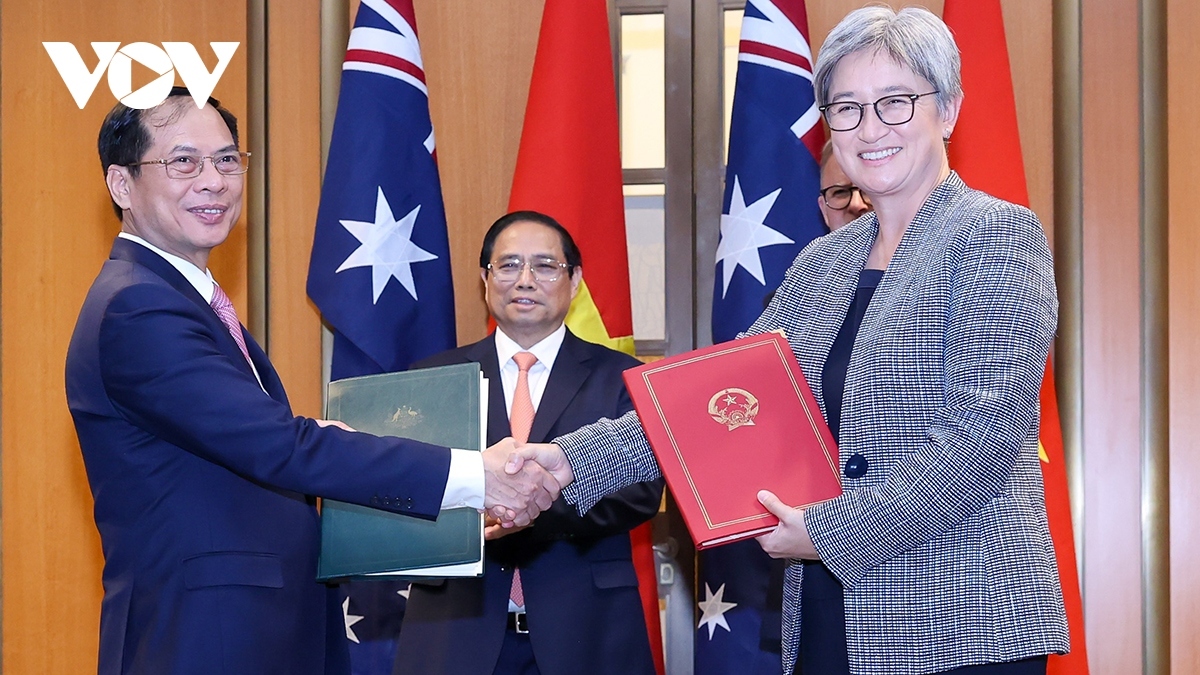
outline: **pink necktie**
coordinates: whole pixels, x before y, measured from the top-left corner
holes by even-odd
[[[217,315],[225,326],[236,343],[248,363],[252,363],[250,359],[238,317],[231,301],[218,284],[213,284],[214,292],[210,304]]]
[[[536,356],[528,352],[519,352],[512,357],[519,369],[518,377],[510,412],[510,427],[513,438],[519,443],[527,442],[535,414],[528,379],[529,370],[538,360]],[[510,592],[510,600],[520,608],[525,605],[519,570],[514,569],[512,586]]]

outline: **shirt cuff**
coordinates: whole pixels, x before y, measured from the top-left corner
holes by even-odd
[[[442,509],[466,507],[482,510],[484,506],[484,494],[485,484],[482,454],[476,451],[451,448],[451,458],[448,476],[441,506]]]

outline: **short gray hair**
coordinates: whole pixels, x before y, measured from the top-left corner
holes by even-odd
[[[962,95],[961,60],[958,48],[950,31],[941,19],[924,8],[908,7],[896,12],[885,6],[869,6],[851,12],[829,33],[819,52],[814,71],[814,86],[818,107],[828,104],[833,71],[843,58],[860,51],[877,52],[886,55],[930,82],[939,93],[936,97],[939,111],[945,113],[950,102]]]

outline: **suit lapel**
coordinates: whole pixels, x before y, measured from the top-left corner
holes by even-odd
[[[784,326],[788,340],[822,412],[825,408],[821,383],[824,366],[833,342],[845,319],[855,292],[859,273],[865,264],[878,228],[877,220],[872,212],[838,234],[848,240],[828,258],[817,263],[816,273],[811,277],[800,276],[801,283],[810,283],[812,287],[801,289],[780,289],[779,295],[798,298],[798,304],[807,310],[799,315],[800,326]]]
[[[233,337],[209,304],[183,275],[162,256],[136,242],[118,237],[114,242],[110,255],[111,259],[133,263],[149,269],[192,302],[200,309],[200,315],[216,336],[216,343],[220,350],[233,360],[248,375],[254,378],[254,374]],[[243,337],[248,338],[247,332],[243,329]]]
[[[481,371],[488,382],[487,442],[490,446],[511,434],[506,402],[493,334],[469,347],[466,352],[467,360],[479,363]]]
[[[266,354],[253,338],[248,331],[243,330],[243,334],[246,341],[248,351],[258,373],[262,387],[270,397],[290,407],[285,390],[278,375]]]
[[[568,330],[551,371],[533,422],[529,440],[533,442],[544,442],[553,427],[592,371],[587,364],[588,358],[583,352],[583,342]]]

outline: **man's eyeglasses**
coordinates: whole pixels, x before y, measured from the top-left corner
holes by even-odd
[[[858,186],[852,185],[832,185],[819,191],[826,206],[834,210],[843,210],[849,207],[855,193],[859,194],[862,201],[866,206],[871,206],[871,202],[869,198]]]
[[[557,281],[562,275],[563,271],[570,268],[570,264],[550,258],[539,258],[526,262],[516,258],[510,258],[489,263],[486,268],[490,271],[495,281],[503,283],[510,283],[518,280],[526,267],[528,267],[535,281],[547,283]]]
[[[187,155],[178,155],[167,158],[151,160],[133,163],[126,166],[140,166],[152,164],[159,164],[163,166],[169,178],[184,179],[195,177],[203,171],[204,160],[208,159],[217,172],[223,175],[239,175],[248,172],[248,160],[251,153],[247,152],[228,152],[209,156]]]
[[[913,119],[917,100],[923,97],[940,93],[937,90],[920,94],[895,94],[883,97],[870,104],[851,101],[838,101],[818,107],[831,131],[850,131],[858,127],[862,122],[864,110],[868,105],[873,107],[880,120],[885,124],[891,126],[904,125]]]

